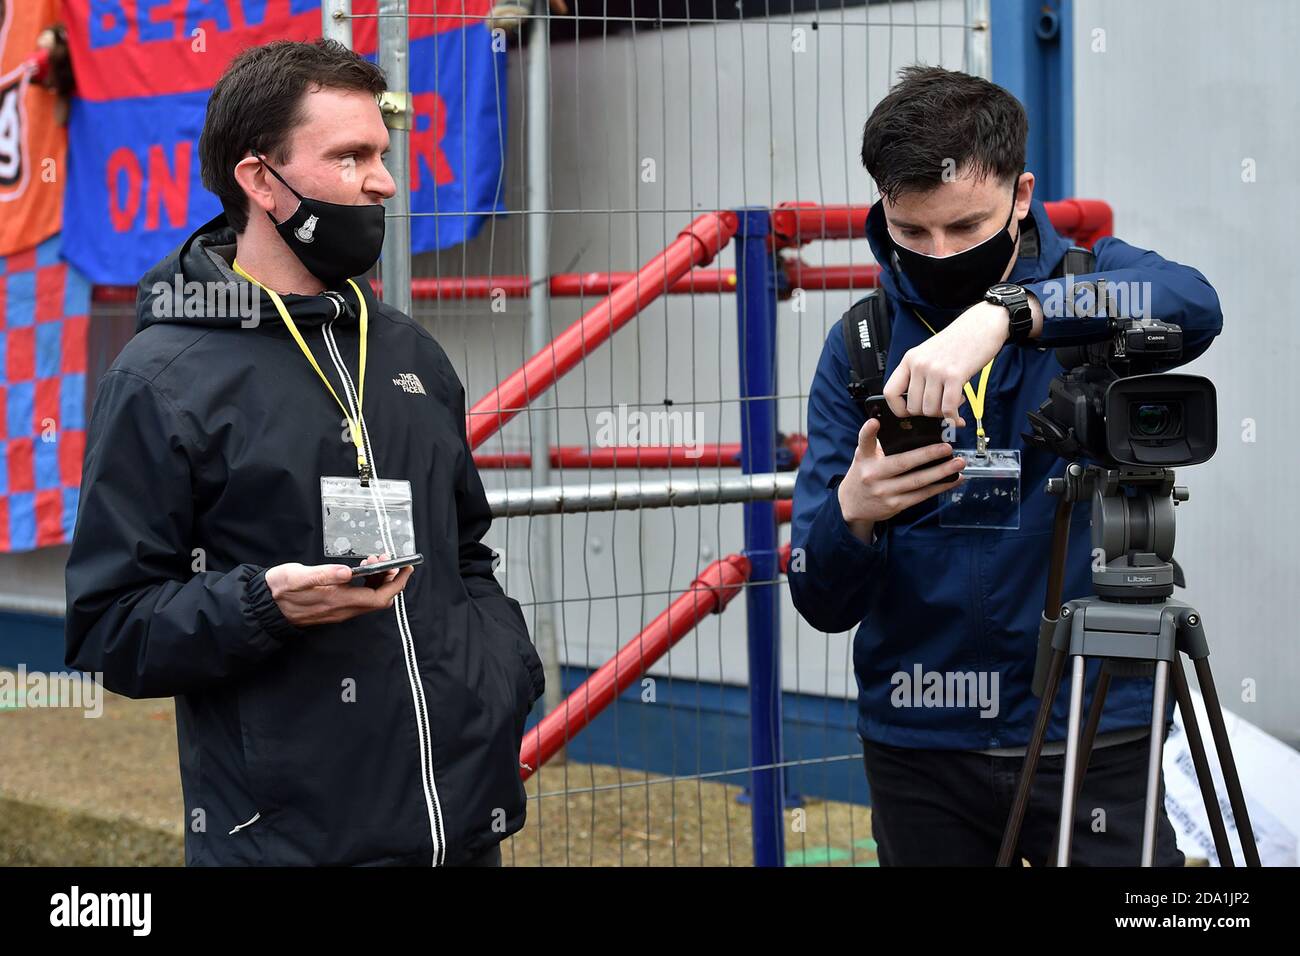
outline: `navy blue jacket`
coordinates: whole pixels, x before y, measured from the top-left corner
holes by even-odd
[[[809,394],[808,447],[797,478],[792,529],[794,553],[789,580],[794,606],[816,628],[834,634],[858,625],[853,656],[859,695],[858,734],[865,739],[904,748],[977,749],[1025,745],[1038,703],[1030,688],[1048,568],[1052,521],[1057,501],[1045,491],[1047,477],[1062,475],[1066,462],[1050,453],[1026,446],[1027,416],[1047,397],[1049,381],[1063,370],[1053,348],[1106,338],[1105,318],[1071,317],[1045,318],[1042,336],[1026,346],[1005,345],[997,356],[989,379],[984,424],[991,447],[1021,449],[1021,527],[1014,531],[940,528],[937,497],[900,513],[886,523],[872,546],[852,536],[839,507],[836,485],[851,465],[863,416],[845,389],[851,373],[838,324],[828,335]],[[1108,236],[1095,243],[1096,273],[1074,279],[1149,283],[1149,316],[1181,325],[1184,332],[1184,363],[1203,353],[1223,325],[1216,293],[1199,271]],[[936,309],[923,302],[905,276],[893,267],[882,208],[878,202],[868,217],[867,235],[892,307],[892,336],[886,374],[930,334],[910,309],[915,308],[937,328],[963,311]],[[897,672],[914,675],[917,664],[924,672],[998,674],[997,715],[982,718],[980,707],[893,706]],[[1035,200],[1030,209],[1039,234],[1039,258],[1019,257],[1009,279],[1033,291],[1041,301],[1063,294],[1064,279],[1049,280],[1071,243],[1054,230],[1041,203]],[[1150,724],[1151,680],[1119,678],[1110,685],[1100,731],[1105,732]],[[1091,595],[1089,506],[1074,508],[1063,600]],[[1065,739],[1067,692],[1058,694],[1048,740]],[[955,447],[974,447],[974,418],[966,406]],[[1093,661],[1088,672],[1089,701],[1099,665]]]

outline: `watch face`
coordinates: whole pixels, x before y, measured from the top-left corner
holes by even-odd
[[[1020,287],[1014,284],[1006,283],[1001,283],[991,287],[988,291],[991,294],[1002,296],[1003,295],[1013,295],[1021,291]]]

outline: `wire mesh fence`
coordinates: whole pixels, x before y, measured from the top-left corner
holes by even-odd
[[[448,208],[390,207],[390,230],[423,219],[452,224],[471,239],[410,260],[413,314],[445,348],[465,386],[474,453],[488,494],[515,505],[490,531],[502,585],[522,604],[548,673],[548,694],[532,718],[522,758],[531,798],[528,826],[507,844],[506,861],[521,865],[872,864],[874,858],[855,721],[851,634],[821,634],[800,621],[789,600],[781,564],[790,481],[759,495],[719,496],[743,473],[789,473],[798,464],[809,384],[827,332],[870,283],[871,253],[862,239],[834,239],[824,228],[784,248],[767,236],[783,203],[867,207],[876,196],[857,159],[860,126],[901,67],[916,61],[986,73],[988,29],[982,5],[961,0],[874,3],[562,3],[382,2],[370,9],[329,0],[325,28],[378,29],[381,64],[394,21],[409,32],[479,21],[492,51],[492,69],[475,69],[466,47],[434,72],[458,98],[438,99],[439,121],[449,127],[495,126],[496,156],[472,153],[465,135],[452,165],[496,176],[492,200]],[[491,84],[491,110],[471,105],[473,84]],[[414,153],[408,177],[438,174],[426,157]],[[621,500],[617,509],[592,506],[601,496]],[[518,392],[501,386],[517,371]]]

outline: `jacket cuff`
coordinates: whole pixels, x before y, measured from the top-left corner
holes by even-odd
[[[245,613],[261,631],[272,638],[278,643],[293,638],[302,636],[303,632],[286,618],[276,602],[265,580],[266,569],[262,569],[247,581],[245,592]]]
[[[854,569],[866,570],[884,561],[887,553],[887,538],[882,534],[881,522],[873,524],[873,543],[866,544],[853,534],[843,515],[838,496],[838,487],[843,476],[835,476],[828,485],[827,496],[813,522],[808,538],[810,548],[815,548],[818,553],[816,557],[818,564],[832,564],[842,569],[846,565]]]
[[[1062,277],[1021,285],[1038,299],[1043,311],[1043,321],[1040,336],[1025,341],[1024,346],[1043,348],[1091,343],[1105,340],[1110,332],[1109,320],[1101,309],[1101,314],[1087,315],[1088,311],[1097,310],[1097,304],[1088,287],[1095,288],[1091,282],[1084,284],[1081,277],[1075,275],[1073,290]]]

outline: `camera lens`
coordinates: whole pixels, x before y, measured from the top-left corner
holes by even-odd
[[[1178,403],[1140,403],[1136,402],[1131,405],[1131,427],[1134,435],[1146,438],[1174,437],[1180,421]]]

